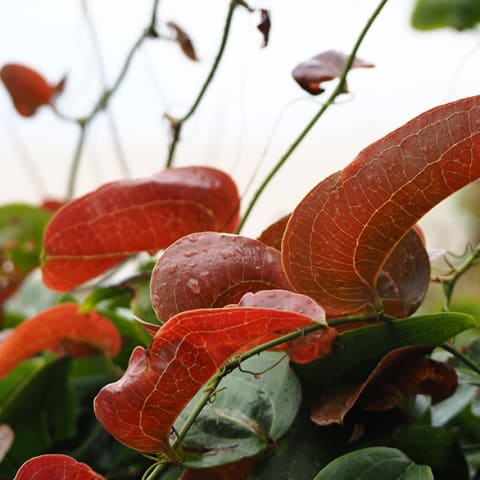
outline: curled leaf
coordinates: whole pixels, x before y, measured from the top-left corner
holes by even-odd
[[[455,392],[457,385],[457,377],[454,369],[446,363],[438,362],[424,356],[433,350],[433,346],[408,346],[392,350],[381,360],[365,381],[357,383],[341,383],[332,387],[323,394],[320,400],[315,403],[312,409],[311,418],[314,422],[322,426],[334,423],[342,423],[346,414],[356,405],[366,411],[383,411],[391,409],[401,404],[405,404],[406,400],[416,394],[430,395],[434,404],[449,397]]]
[[[333,50],[329,50],[319,54],[306,61],[302,62],[296,66],[292,72],[292,76],[303,89],[313,95],[318,95],[325,91],[322,85],[323,82],[332,80],[341,76],[345,65],[349,57],[345,54],[341,52]],[[352,64],[351,68],[371,68],[375,65],[358,58],[355,58]],[[345,88],[344,93],[348,93],[348,89],[345,83]]]
[[[143,251],[156,252],[188,233],[207,230],[232,232],[237,228],[239,212],[239,198],[236,186],[231,178],[220,170],[206,167],[187,167],[166,170],[148,178],[112,182],[67,204],[56,213],[46,228],[44,239],[44,251],[42,273],[45,284],[53,290],[67,291],[82,283],[99,275],[133,254]]]
[[[57,85],[53,86],[49,85],[45,78],[36,71],[26,66],[18,64],[5,64],[0,71],[0,77],[11,97],[14,104],[15,108],[20,115],[27,117],[34,115],[39,107],[43,105],[49,105],[58,94],[62,92],[65,82],[65,78]]]
[[[87,465],[78,461],[71,457],[60,454],[47,454],[32,458],[23,464],[15,476],[14,480],[104,480],[104,477],[95,472]]]
[[[89,313],[80,313],[78,304],[67,303],[56,305],[25,321],[18,325],[0,345],[0,378],[4,376],[20,362],[44,350],[50,350],[63,352],[77,356],[89,356],[102,352],[109,356],[113,357],[119,352],[121,341],[120,336],[115,326],[107,319],[93,311]]]
[[[175,316],[160,328],[147,352],[141,346],[134,349],[126,372],[120,380],[103,388],[94,400],[94,407],[97,418],[116,439],[134,449],[145,452],[165,454],[169,459],[177,459],[177,455],[171,446],[169,440],[171,428],[176,418],[190,400],[217,370],[231,357],[273,339],[314,323],[310,318],[296,313],[262,308],[231,307],[222,309],[204,309],[184,312]]]
[[[199,61],[197,56],[191,39],[187,33],[175,22],[170,21],[165,24],[169,27],[174,34],[174,39],[179,45],[182,51],[190,60],[195,61]]]
[[[256,240],[237,235],[230,235],[211,232],[201,232],[185,236],[169,247],[159,259],[152,273],[151,282],[151,297],[152,305],[160,322],[164,322],[179,312],[199,308],[221,307],[230,304],[238,303],[244,293],[280,288],[289,290],[289,285],[284,276],[279,252]]]
[[[271,25],[270,12],[264,8],[260,9],[260,14],[261,18],[260,22],[257,26],[257,28],[263,36],[263,46],[261,47],[265,48],[268,44]]]
[[[443,199],[480,176],[480,97],[472,97],[453,102],[425,112],[390,134],[364,149],[350,165],[329,177],[314,188],[295,209],[287,226],[282,247],[282,259],[286,275],[295,290],[309,295],[325,308],[328,317],[367,312],[384,309],[383,301],[377,289],[380,272],[391,253],[407,233],[424,214]],[[387,301],[385,311],[389,313]]]

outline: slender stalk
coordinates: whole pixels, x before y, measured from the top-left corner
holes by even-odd
[[[443,310],[448,311],[450,307],[451,300],[453,293],[455,287],[458,281],[471,267],[480,261],[480,244],[478,244],[471,253],[459,266],[455,268],[454,272],[447,278],[442,280],[442,284],[444,295],[444,301]]]
[[[174,118],[167,115],[167,119],[170,121],[172,133],[172,137],[169,146],[166,164],[166,168],[172,167],[177,146],[179,141],[182,128],[184,124],[195,112],[202,100],[215,75],[225,50],[235,8],[239,5],[246,6],[241,0],[231,0],[230,3],[219,48],[214,61],[210,70],[199,92],[192,105],[186,114],[180,118]]]
[[[452,346],[447,344],[443,344],[442,343],[441,348],[447,351],[453,355],[459,360],[469,367],[478,374],[480,374],[480,366],[478,365],[465,355],[458,350]]]
[[[78,122],[79,128],[79,134],[71,165],[70,169],[66,195],[66,201],[69,201],[73,199],[75,191],[75,185],[78,174],[79,166],[86,136],[86,132],[88,123],[83,122]]]
[[[153,0],[153,4],[151,16],[148,26],[144,30],[129,50],[123,65],[116,79],[110,88],[108,88],[103,92],[90,113],[85,117],[74,120],[80,127],[80,134],[74,154],[70,170],[67,193],[67,201],[73,199],[76,180],[78,175],[79,166],[86,136],[86,131],[89,125],[100,111],[106,109],[111,98],[116,92],[122,83],[128,71],[136,52],[137,52],[146,39],[158,37],[155,27],[159,0]]]
[[[348,59],[345,64],[336,87],[330,96],[292,144],[271,170],[254,194],[241,220],[238,230],[239,233],[244,226],[258,200],[267,186],[303,140],[324,113],[334,102],[338,95],[344,92],[348,73],[353,63],[359,48],[363,40],[371,26],[387,2],[389,0],[382,0],[369,18],[356,41]]]

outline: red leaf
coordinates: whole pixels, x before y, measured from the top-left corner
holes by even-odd
[[[47,454],[32,458],[23,464],[16,474],[14,480],[105,480],[104,477],[95,472],[87,465],[78,461],[71,457],[59,454]]]
[[[56,95],[63,91],[64,79],[56,86],[52,86],[48,84],[44,77],[34,70],[23,65],[15,64],[5,64],[0,71],[0,77],[8,91],[18,113],[26,117],[32,116],[40,106],[50,104]]]
[[[480,97],[472,97],[438,107],[422,114],[361,152],[354,161],[341,172],[335,173],[315,187],[302,201],[293,213],[284,236],[282,258],[286,275],[295,289],[312,297],[325,308],[328,317],[370,312],[372,306],[380,309],[382,301],[376,289],[379,274],[390,253],[415,223],[430,209],[449,195],[480,176]]]
[[[295,67],[292,73],[293,77],[302,88],[313,95],[317,95],[323,93],[324,89],[321,85],[323,82],[332,80],[340,76],[349,57],[343,53],[338,51],[331,50],[319,54],[306,61],[301,63]],[[351,68],[371,68],[375,65],[355,57]],[[346,84],[344,93],[348,92]]]
[[[257,29],[262,33],[263,37],[263,46],[261,47],[265,48],[268,44],[269,40],[270,29],[271,27],[270,12],[268,10],[264,9],[260,9],[261,20],[259,24],[257,25]]]
[[[268,227],[263,231],[258,239],[263,243],[276,249],[280,251],[281,249],[281,245],[286,226],[290,217],[290,213],[277,221]]]
[[[457,387],[457,377],[454,369],[446,363],[437,362],[424,356],[433,350],[433,346],[407,346],[390,351],[378,364],[365,381],[354,383],[342,383],[325,392],[321,399],[312,408],[311,419],[316,423],[322,426],[343,422],[345,415],[356,405],[365,410],[372,411],[384,411],[389,410],[403,403],[409,398],[417,394],[423,394],[432,396],[432,402],[436,403],[447,398],[453,394]]]
[[[151,297],[152,305],[160,322],[164,322],[179,312],[201,308],[220,307],[238,302],[244,293],[277,288],[288,289],[289,285],[284,276],[279,252],[256,240],[236,235],[229,235],[209,232],[191,234],[179,240],[167,249],[159,259],[152,273],[151,284]]]
[[[49,288],[60,291],[67,291],[78,285],[99,275],[133,254],[142,251],[155,252],[166,247],[179,238],[191,232],[209,230],[230,232],[236,230],[239,213],[239,196],[233,180],[226,174],[216,169],[205,167],[189,167],[165,170],[149,178],[133,180],[123,180],[110,183],[66,205],[56,213],[46,228],[44,244],[44,262],[42,270],[44,282]]]
[[[171,459],[178,459],[169,442],[169,434],[174,421],[188,402],[216,371],[232,356],[295,330],[314,323],[309,317],[294,313],[270,309],[232,307],[221,309],[207,309],[184,312],[177,315],[162,326],[154,338],[148,352],[138,346],[133,352],[125,375],[118,381],[103,388],[94,401],[94,407],[97,418],[116,439],[134,449],[145,452],[162,453]]]
[[[75,356],[88,356],[102,352],[112,357],[119,352],[121,340],[116,327],[107,319],[93,311],[89,313],[79,313],[79,305],[71,303],[56,305],[21,323],[12,332],[0,345],[0,378],[4,376],[20,362],[44,350],[62,351]]]
[[[168,21],[166,25],[172,30],[175,36],[174,39],[179,45],[182,51],[190,60],[195,61],[199,61],[197,56],[191,39],[189,36],[179,25],[172,21]]]

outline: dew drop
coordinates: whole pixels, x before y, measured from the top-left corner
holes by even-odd
[[[184,253],[184,255],[186,258],[190,258],[196,255],[197,255],[198,251],[194,250],[190,251],[188,251]]]
[[[171,265],[167,267],[167,271],[170,273],[175,273],[177,269],[177,265],[173,264],[174,265]]]
[[[191,292],[195,294],[199,294],[201,291],[201,289],[198,280],[192,278],[188,280],[187,285]]]

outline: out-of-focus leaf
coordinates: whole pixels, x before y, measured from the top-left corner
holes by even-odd
[[[20,362],[44,350],[66,352],[74,356],[86,356],[102,352],[112,357],[116,355],[120,349],[121,339],[117,330],[110,321],[95,312],[81,313],[77,304],[60,304],[46,310],[35,316],[25,321],[15,328],[5,341],[0,344],[0,379]]]
[[[460,384],[455,394],[439,403],[431,406],[430,409],[431,424],[435,427],[440,427],[445,425],[468,405],[475,396],[477,388],[471,385]]]
[[[268,45],[271,25],[271,21],[270,14],[269,10],[263,9],[263,7],[260,11],[260,18],[261,16],[260,22],[257,26],[257,28],[263,36],[263,49]]]
[[[401,451],[393,448],[381,447],[371,447],[351,452],[336,459],[329,464],[316,475],[314,480],[356,480],[361,479],[404,480],[434,480],[431,469],[427,466],[421,465],[417,465],[411,460]]]
[[[289,285],[284,276],[279,252],[256,240],[241,236],[223,234],[212,232],[204,232],[188,235],[169,247],[159,259],[152,273],[151,282],[151,297],[152,305],[160,322],[165,322],[179,312],[201,308],[222,307],[229,304],[236,304],[245,293],[273,289],[289,289]]]
[[[254,357],[242,363],[242,371],[237,370],[223,379],[219,386],[223,390],[216,395],[214,402],[205,406],[182,443],[181,457],[183,465],[196,468],[212,467],[238,461],[244,458],[253,456],[267,449],[287,432],[294,420],[301,402],[301,389],[297,378],[289,366],[288,358],[282,353],[274,352],[264,352],[258,357]],[[175,423],[177,432],[204,393],[200,391],[188,404]]]
[[[332,80],[340,76],[349,57],[342,52],[332,50],[321,53],[297,65],[292,72],[292,76],[303,89],[313,95],[318,95],[325,91],[322,85],[323,82]],[[355,58],[351,68],[369,68],[374,67],[374,65],[359,58]],[[346,84],[344,93],[349,92]]]
[[[236,231],[239,215],[239,195],[233,180],[221,170],[205,167],[186,167],[165,170],[149,178],[111,182],[67,204],[56,213],[46,228],[42,271],[45,284],[54,290],[66,291],[103,273],[129,256],[142,251],[155,252],[166,247],[184,235],[198,231]]]
[[[102,480],[104,477],[95,472],[87,465],[78,461],[71,457],[60,454],[45,454],[31,459],[24,463],[16,474],[14,480]]]
[[[468,480],[469,476],[468,467],[461,447],[459,431],[455,429],[438,428],[425,425],[414,425],[409,427],[398,435],[393,442],[393,446],[400,449],[414,461],[414,462],[429,465],[432,469],[435,480]]]
[[[57,95],[61,93],[64,87],[65,79],[61,80],[58,85],[49,85],[45,78],[36,71],[26,66],[18,64],[6,64],[0,70],[0,77],[11,97],[15,108],[20,115],[27,117],[33,116],[41,105],[50,105]]]
[[[480,95],[456,101],[427,111],[365,149],[342,171],[332,175],[315,187],[295,209],[287,226],[282,246],[282,259],[286,275],[295,291],[309,295],[325,308],[328,318],[356,313],[369,313],[383,309],[382,299],[377,290],[378,277],[391,252],[404,236],[424,214],[445,198],[480,176]],[[388,301],[385,306],[388,315]]]
[[[10,426],[6,424],[0,424],[0,463],[2,462],[11,446],[13,443],[15,435],[14,432]]]
[[[178,44],[183,52],[190,60],[194,61],[198,61],[198,57],[197,57],[193,43],[189,35],[175,22],[170,21],[166,24],[174,34],[174,39]]]
[[[472,28],[480,21],[480,3],[476,0],[417,0],[412,15],[411,21],[413,27],[419,30],[431,30],[445,27],[449,27],[461,30]]]
[[[457,387],[457,380],[455,372],[451,366],[423,357],[432,351],[434,347],[416,346],[408,346],[393,350],[386,355],[364,381],[358,383],[344,384],[339,384],[327,390],[313,406],[311,417],[312,421],[322,426],[337,423],[342,423],[345,416],[355,405],[367,411],[385,411],[404,403],[415,394],[424,394],[431,395],[434,404],[452,395]]]
[[[316,323],[302,314],[269,309],[238,307],[221,309],[206,309],[189,311],[178,314],[162,326],[154,338],[148,351],[138,347],[133,351],[127,371],[119,381],[103,388],[95,399],[94,406],[97,418],[113,436],[130,447],[144,452],[163,453],[172,459],[178,458],[169,441],[170,431],[174,421],[191,399],[208,380],[230,357],[308,325]]]
[[[377,324],[352,330],[342,333],[339,337],[341,348],[336,349],[329,355],[304,365],[293,365],[299,375],[305,394],[312,398],[316,398],[327,388],[332,385],[351,384],[364,380],[386,354],[393,349],[410,345],[439,345],[461,332],[478,324],[477,320],[471,316],[459,313],[442,313],[413,317],[388,323]]]

